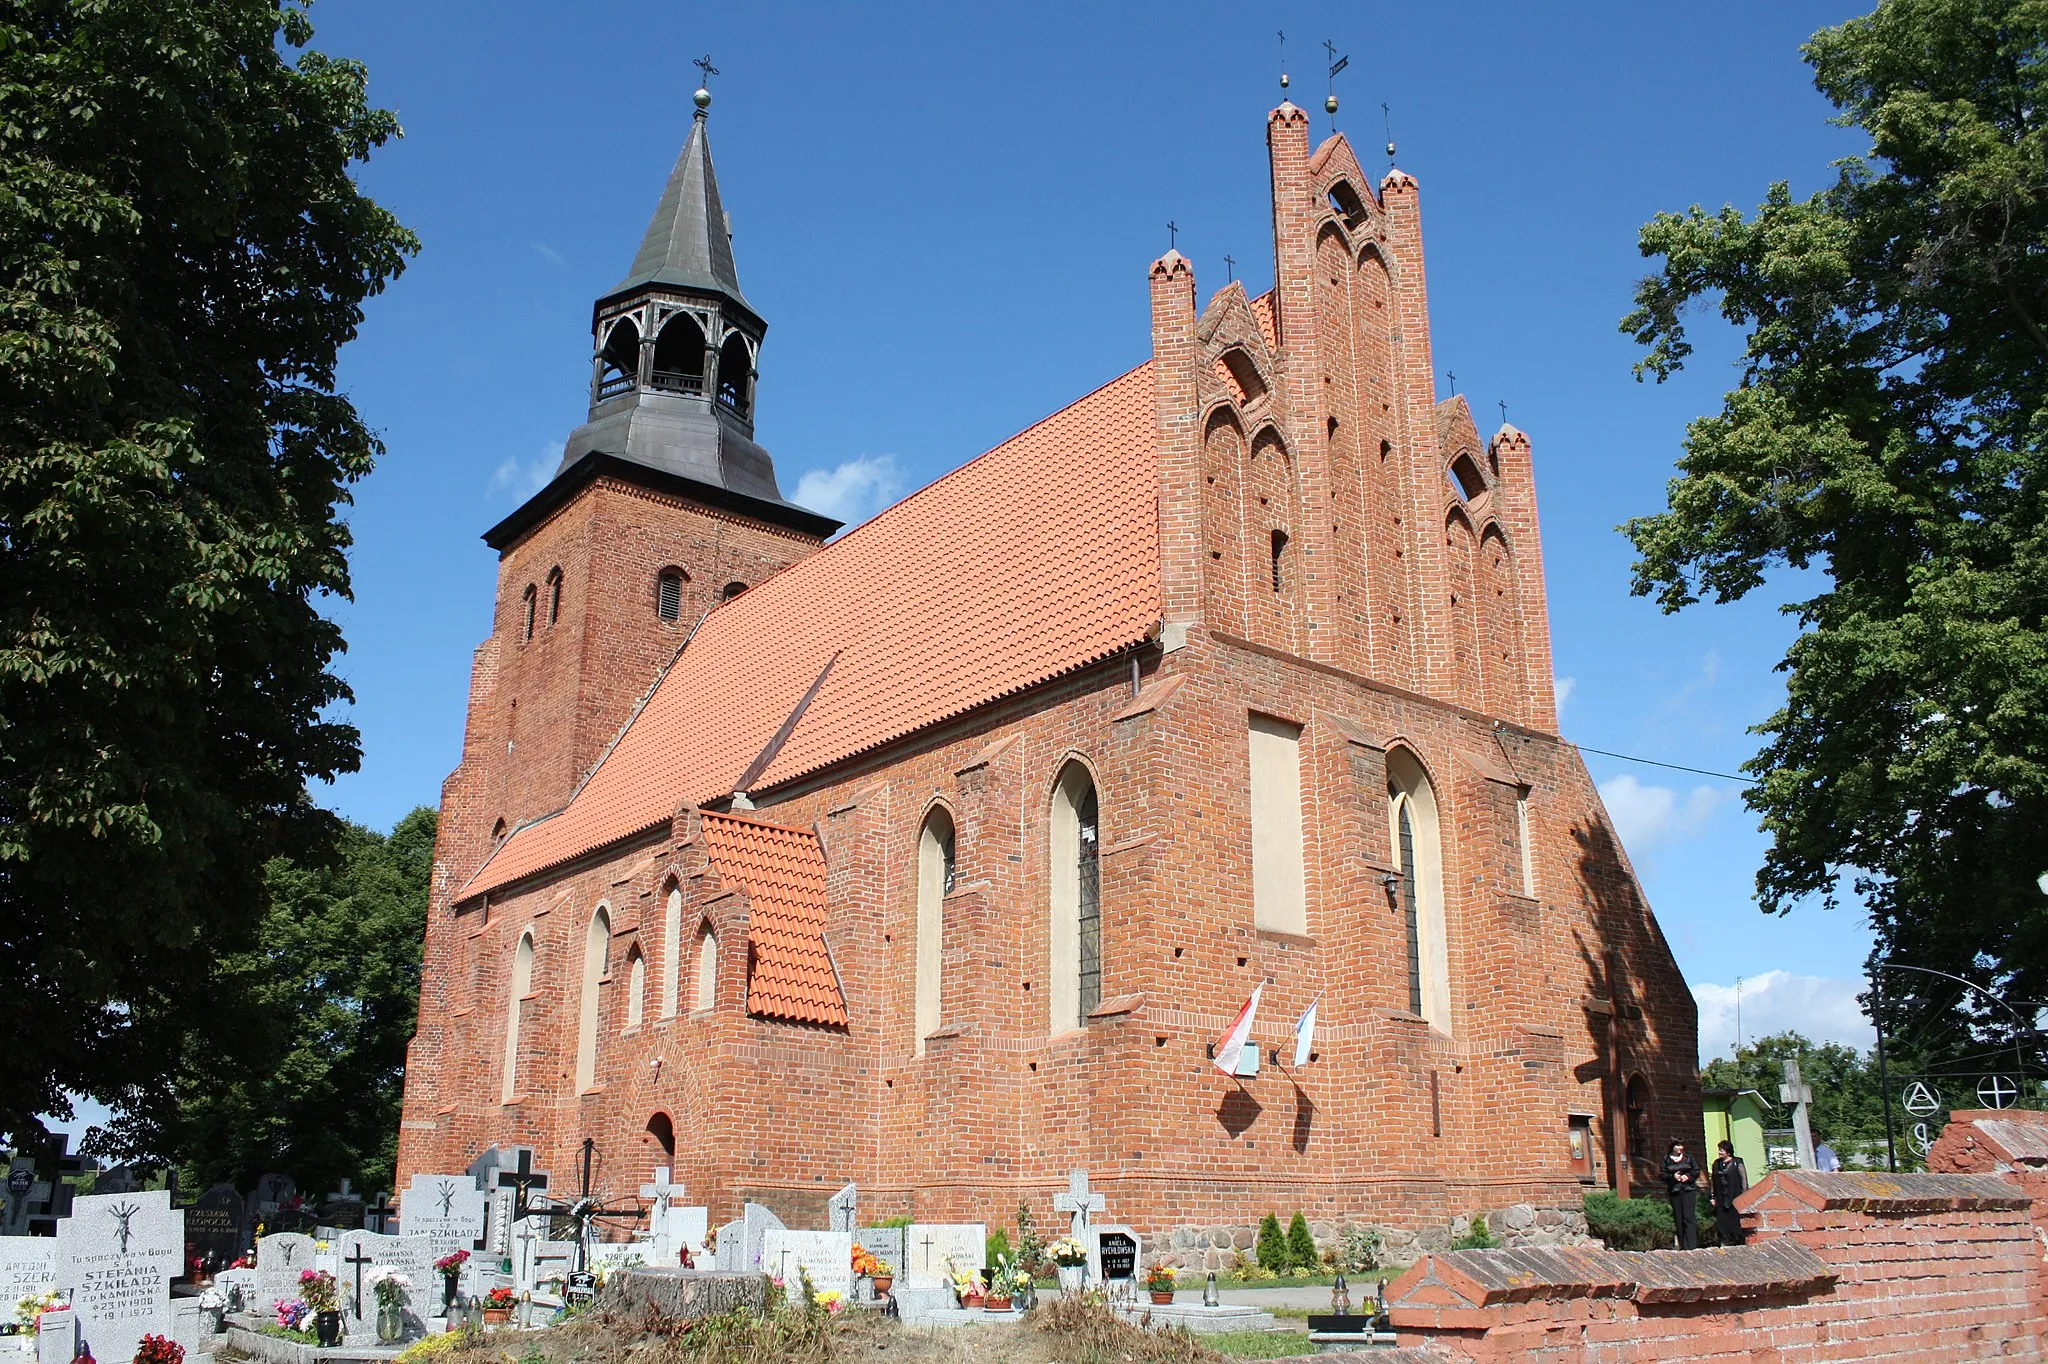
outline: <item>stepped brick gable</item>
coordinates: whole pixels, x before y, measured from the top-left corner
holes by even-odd
[[[1478,1209],[1575,1206],[1586,1185],[1646,1176],[1667,1139],[1700,1130],[1694,1007],[1581,759],[1558,738],[1530,439],[1510,426],[1483,437],[1462,398],[1439,398],[1432,375],[1418,182],[1397,170],[1374,184],[1341,136],[1311,149],[1305,114],[1285,103],[1267,119],[1277,287],[1257,298],[1232,283],[1203,303],[1191,261],[1171,251],[1146,270],[1150,358],[850,531],[783,498],[752,407],[767,326],[741,293],[701,110],[631,270],[594,308],[590,410],[552,483],[485,537],[501,558],[494,630],[477,654],[463,761],[445,786],[420,1016],[408,1066],[399,1173],[465,1168],[488,1146],[530,1146],[540,1167],[566,1173],[587,1136],[614,1191],[665,1165],[722,1221],[753,1199],[801,1226],[849,1179],[871,1214],[1007,1222],[1025,1199],[1043,1213],[1077,1167],[1157,1257],[1202,1266],[1267,1209],[1424,1232]],[[1224,1077],[1207,1050],[1258,985],[1260,1075]],[[1292,1066],[1292,1021],[1319,1000],[1313,1058]]]

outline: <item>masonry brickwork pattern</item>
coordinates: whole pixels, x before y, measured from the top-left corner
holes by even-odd
[[[1116,1219],[1157,1235],[1300,1208],[1317,1222],[1419,1226],[1513,1204],[1575,1206],[1584,1186],[1568,1155],[1571,1119],[1591,1120],[1603,1183],[1631,1138],[1641,1159],[1700,1126],[1693,1003],[1578,753],[1557,737],[1531,446],[1513,427],[1482,440],[1463,401],[1434,392],[1417,182],[1396,170],[1375,188],[1341,136],[1310,151],[1306,115],[1285,104],[1269,118],[1277,287],[1259,299],[1230,284],[1199,309],[1193,265],[1173,252],[1150,266],[1151,361],[831,544],[607,475],[504,548],[493,636],[477,652],[464,760],[445,788],[420,1020],[408,1067],[399,1174],[464,1168],[487,1146],[525,1145],[561,1173],[589,1136],[608,1188],[627,1191],[664,1163],[722,1220],[750,1197],[800,1219],[854,1178],[868,1213],[1006,1222],[1085,1166]],[[1079,1027],[1054,1021],[1054,791],[1078,763],[1099,801],[1101,994]],[[1265,932],[1253,922],[1248,722],[1256,714],[1300,726],[1304,933]],[[1412,1011],[1388,764],[1392,754],[1425,773],[1437,804],[1448,999],[1435,1023]],[[951,816],[956,864],[942,910],[938,1028],[916,1037],[919,834],[936,804]],[[1205,1050],[1261,983],[1261,1076],[1226,1079]],[[590,1085],[578,1087],[587,941],[600,908],[609,927]],[[744,872],[731,821],[780,826],[778,874]],[[524,593],[560,566],[563,606],[526,637]],[[689,602],[675,624],[656,618],[654,583],[671,566],[688,573]],[[1286,1049],[1294,1017],[1320,999],[1316,1056],[1297,1072]],[[1606,1019],[1582,1007],[1620,987],[1621,1074],[1605,1052]],[[531,934],[534,964],[524,997],[510,999],[518,942]],[[763,952],[791,1001],[763,1007]]]

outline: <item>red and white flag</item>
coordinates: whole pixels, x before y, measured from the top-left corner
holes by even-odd
[[[1216,1045],[1213,1065],[1226,1076],[1237,1077],[1239,1062],[1244,1049],[1251,1045],[1250,1036],[1263,985],[1256,987],[1228,1029]]]

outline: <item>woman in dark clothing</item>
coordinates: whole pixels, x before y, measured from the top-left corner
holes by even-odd
[[[1696,1161],[1687,1151],[1683,1142],[1673,1141],[1660,1170],[1671,1200],[1679,1248],[1683,1250],[1696,1249],[1698,1244],[1696,1209],[1700,1171]]]
[[[1740,1245],[1745,1242],[1746,1234],[1734,1205],[1736,1197],[1746,1190],[1748,1183],[1745,1163],[1735,1155],[1731,1141],[1724,1140],[1719,1143],[1717,1156],[1710,1168],[1710,1186],[1720,1244],[1724,1246]]]

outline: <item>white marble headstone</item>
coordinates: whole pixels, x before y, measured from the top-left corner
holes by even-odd
[[[830,1230],[836,1231],[853,1232],[856,1228],[858,1212],[858,1187],[856,1183],[849,1182],[828,1201],[828,1225]]]
[[[214,1277],[214,1284],[224,1298],[233,1299],[236,1289],[240,1290],[243,1311],[262,1312],[268,1318],[272,1304],[260,1302],[260,1276],[257,1270],[245,1268],[221,1270]]]
[[[958,1272],[977,1273],[986,1267],[986,1224],[913,1224],[906,1230],[904,1240],[905,1278],[910,1288],[943,1286]]]
[[[743,1267],[745,1240],[744,1222],[736,1219],[721,1226],[719,1230],[716,1254],[716,1268],[721,1272],[741,1272]]]
[[[469,1174],[451,1175],[416,1174],[407,1188],[401,1206],[400,1229],[405,1236],[426,1237],[443,1247],[442,1255],[455,1248],[471,1249],[484,1235],[488,1197]]]
[[[808,1274],[814,1292],[836,1291],[850,1298],[852,1288],[851,1251],[853,1235],[843,1231],[806,1231],[778,1228],[767,1231],[764,1237],[761,1264],[762,1271],[782,1280],[786,1289],[796,1291],[800,1272]]]
[[[402,1273],[408,1282],[407,1313],[421,1319],[435,1308],[439,1298],[439,1282],[432,1269],[435,1248],[423,1237],[381,1235],[370,1231],[352,1230],[343,1232],[336,1242],[339,1287],[345,1331],[358,1338],[373,1334],[379,1306],[370,1275],[373,1270],[384,1267]]]
[[[576,1243],[571,1240],[553,1241],[546,1236],[546,1219],[535,1217],[518,1222],[512,1234],[512,1256],[515,1286],[521,1292],[552,1291],[575,1267]]]
[[[58,1224],[56,1271],[59,1287],[70,1290],[81,1333],[94,1356],[114,1361],[132,1358],[144,1334],[169,1335],[173,1328],[169,1292],[170,1280],[183,1272],[184,1214],[171,1206],[169,1193],[160,1190],[80,1197],[74,1201],[72,1215]]]
[[[53,1290],[56,1286],[57,1241],[49,1237],[0,1236],[0,1317],[12,1317],[16,1304],[25,1298]]]
[[[253,1310],[271,1316],[278,1300],[296,1299],[299,1295],[299,1276],[306,1270],[316,1268],[314,1239],[302,1233],[280,1232],[265,1236],[257,1244],[257,1301]]]

